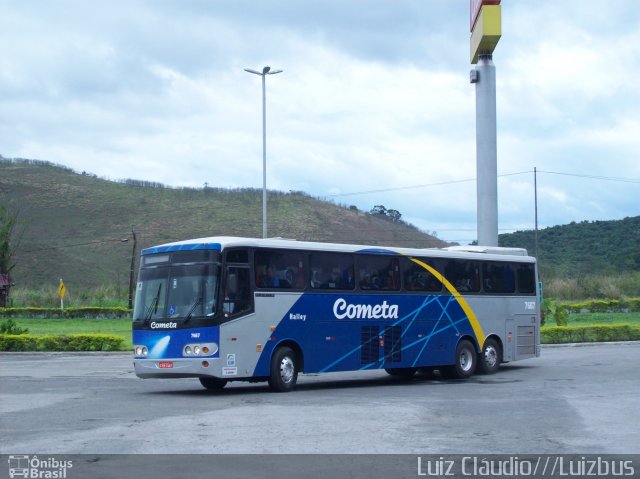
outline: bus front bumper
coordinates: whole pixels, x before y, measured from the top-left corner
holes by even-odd
[[[216,377],[220,377],[220,370],[217,359],[205,358],[197,358],[158,359],[142,359],[134,358],[134,371],[136,375],[141,378],[171,378]]]

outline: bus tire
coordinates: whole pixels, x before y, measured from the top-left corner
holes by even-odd
[[[470,377],[474,374],[477,364],[478,355],[474,346],[469,340],[463,340],[458,343],[455,356],[455,364],[442,368],[441,372],[443,376],[449,379],[465,379]]]
[[[220,390],[227,384],[227,380],[222,379],[213,377],[200,377],[199,380],[201,384],[205,389],[213,391]]]
[[[384,370],[390,375],[396,377],[408,379],[412,378],[417,372],[417,368],[388,368]]]
[[[502,355],[500,346],[496,340],[492,338],[488,338],[485,342],[482,351],[479,355],[477,369],[479,373],[486,374],[490,374],[494,373],[499,369],[502,358]]]
[[[268,380],[270,388],[276,392],[288,392],[294,389],[297,381],[298,371],[298,361],[295,353],[290,347],[280,347],[273,353],[271,364],[271,373]]]

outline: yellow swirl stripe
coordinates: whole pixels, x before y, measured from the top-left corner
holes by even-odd
[[[473,311],[466,301],[448,280],[434,268],[420,260],[413,258],[409,258],[410,260],[424,268],[437,278],[454,297],[465,313],[473,329],[480,348],[482,349],[486,338],[484,332]]]

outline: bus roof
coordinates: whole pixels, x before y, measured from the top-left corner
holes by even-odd
[[[510,261],[535,262],[535,258],[528,256],[526,249],[476,246],[458,246],[443,248],[409,248],[386,246],[377,246],[299,241],[290,239],[274,238],[263,239],[225,236],[193,239],[165,244],[142,250],[142,255],[176,251],[199,250],[213,250],[222,251],[227,248],[240,247],[272,248],[297,250],[379,254],[396,254],[409,256],[442,258],[477,259],[481,256],[485,260],[505,261],[508,257]]]

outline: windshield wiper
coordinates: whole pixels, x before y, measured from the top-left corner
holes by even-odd
[[[205,289],[204,280],[201,280],[199,286],[199,293],[198,297],[186,315],[183,321],[186,324],[191,318],[195,310],[199,305],[204,304]],[[204,311],[201,312],[204,313]]]
[[[203,303],[203,299],[201,295],[200,297],[196,299],[196,300],[185,317],[184,319],[184,323],[187,323],[191,318],[197,306]]]
[[[146,325],[153,315],[157,313],[158,305],[162,287],[162,283],[160,283],[158,289],[158,290],[156,295],[147,309],[145,313],[144,324]]]

